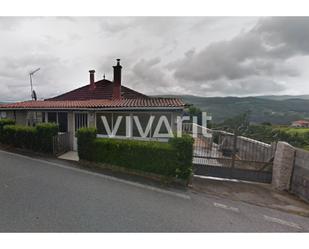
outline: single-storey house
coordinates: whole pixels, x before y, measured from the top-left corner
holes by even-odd
[[[154,117],[152,125],[146,138],[152,139],[155,128],[160,116],[164,115],[167,119],[173,131],[176,131],[176,121],[177,116],[181,116],[185,107],[185,103],[181,99],[175,98],[166,98],[150,97],[122,85],[121,73],[122,67],[118,58],[116,66],[113,66],[114,74],[113,82],[105,78],[95,81],[95,70],[89,70],[90,77],[89,83],[79,88],[49,99],[35,101],[35,100],[0,105],[0,118],[11,118],[16,120],[16,124],[25,125],[34,125],[41,122],[54,122],[58,124],[60,132],[69,134],[71,147],[76,151],[77,145],[76,133],[79,128],[86,127],[95,127],[98,131],[98,135],[103,137],[109,135],[103,122],[107,123],[112,131],[117,124],[117,131],[114,135],[119,138],[128,137],[126,122],[127,118],[123,118],[117,123],[118,116],[129,117],[128,119],[131,124],[129,133],[129,137],[138,139],[142,139],[138,125],[134,121],[134,116],[137,116],[143,129],[147,126],[150,116]]]
[[[298,121],[293,121],[291,125],[292,127],[296,127],[309,128],[309,120],[296,120]]]

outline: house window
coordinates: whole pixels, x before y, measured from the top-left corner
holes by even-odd
[[[45,118],[46,113],[44,112],[42,112],[42,122],[45,123],[46,121],[46,116]]]
[[[133,113],[133,116],[137,116],[144,132],[145,132],[147,126],[151,116],[153,116],[154,117],[153,122],[152,122],[150,131],[147,137],[153,137],[155,130],[158,124],[161,117],[163,116],[167,119],[170,126],[172,125],[171,122],[171,114],[161,113],[151,112],[153,113]],[[133,136],[135,137],[139,137],[142,135],[140,135],[135,121],[133,121]],[[167,134],[168,132],[167,128],[163,122],[162,125],[160,127],[159,134]]]
[[[137,124],[133,117],[136,116],[141,126],[143,132],[145,133],[147,126],[150,121],[150,117],[154,115],[154,119],[149,132],[146,137],[149,138],[153,137],[156,127],[162,115],[168,120],[169,126],[173,125],[171,119],[172,118],[170,113],[155,113],[157,112],[150,113],[144,112],[126,113],[114,112],[116,113],[107,112],[105,113],[98,113],[96,118],[98,134],[106,136],[108,133],[103,121],[107,122],[108,127],[112,131],[114,130],[118,117],[122,115],[122,119],[118,128],[116,135],[122,137],[126,136],[126,117],[131,116],[131,136],[138,138],[142,137],[142,134],[140,134]],[[164,123],[163,123],[159,130],[159,134],[167,134],[168,132],[167,128]]]
[[[61,132],[67,132],[68,130],[68,120],[67,113],[63,112],[59,112],[58,114],[58,118],[59,130]]]
[[[36,112],[30,111],[28,112],[27,113],[27,118],[26,116],[27,125],[30,126],[34,126],[39,123],[42,123],[43,121],[43,113],[41,112]]]
[[[132,115],[137,117],[142,128],[142,131],[145,132],[146,130],[146,128],[150,120],[150,116],[152,116],[148,113],[132,113],[134,114]],[[136,137],[141,137],[141,135],[138,129],[138,127],[135,120],[133,118],[133,136]],[[153,123],[149,132],[146,137],[151,137],[152,133],[152,131]]]
[[[79,130],[81,128],[88,127],[88,114],[86,113],[75,113],[75,132]]]
[[[67,132],[68,130],[68,117],[66,112],[48,112],[47,116],[48,118],[48,122],[51,123],[55,123],[59,125],[59,132]]]
[[[172,124],[172,119],[171,114],[169,114],[163,113],[165,114],[159,113],[154,113],[151,115],[155,116],[155,117],[152,128],[152,137],[154,133],[159,121],[161,117],[163,117],[168,120],[168,123],[171,128]],[[168,132],[168,128],[170,127],[166,127],[165,123],[163,122],[160,127],[159,132],[159,134],[167,134]]]
[[[122,117],[121,121],[116,134],[118,136],[126,136],[126,116],[130,115],[127,113],[114,113],[113,116],[113,129],[116,124],[118,117]]]
[[[0,120],[2,118],[4,118],[2,119],[7,118],[7,113],[5,112],[1,112],[0,116]]]
[[[113,117],[112,113],[100,113],[98,114],[97,115],[97,119],[96,117],[97,122],[97,126],[98,134],[107,135],[108,135],[108,133],[103,123],[102,118],[102,117],[106,117],[105,118],[110,129],[113,129]]]
[[[118,136],[122,136],[122,137],[126,136],[126,117],[131,115],[128,113],[119,113],[121,112],[113,113],[107,112],[105,113],[101,113],[97,114],[97,126],[98,134],[105,135],[109,135],[107,129],[110,129],[111,133],[114,130],[117,123],[117,120],[120,120],[120,122],[117,130],[115,135]],[[106,122],[108,127],[105,126],[103,120]]]
[[[48,112],[48,122],[51,123],[57,123],[57,113],[55,112]]]

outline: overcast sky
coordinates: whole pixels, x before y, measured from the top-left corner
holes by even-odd
[[[116,58],[120,58],[123,69],[123,84],[136,90],[150,95],[159,94],[190,94],[202,96],[240,96],[272,94],[309,94],[309,18],[288,18],[278,17],[274,18],[242,17],[135,17],[88,17],[60,18],[50,17],[38,18],[0,17],[0,101],[26,100],[30,98],[29,72],[38,67],[42,68],[34,77],[34,85],[39,98],[47,98],[87,84],[89,80],[88,70],[96,69],[96,80],[102,79],[104,72],[107,79],[112,80],[112,68]]]

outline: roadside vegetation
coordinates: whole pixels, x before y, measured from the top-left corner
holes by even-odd
[[[96,129],[90,128],[83,128],[78,131],[78,150],[79,158],[83,160],[123,167],[129,169],[137,170],[143,172],[147,172],[156,174],[170,178],[176,178],[188,181],[192,172],[193,146],[193,138],[187,135],[180,138],[171,138],[168,143],[164,143],[156,141],[141,141],[125,139],[103,138],[96,138],[97,133]]]
[[[38,124],[34,127],[25,126],[19,125],[15,125],[15,121],[10,119],[0,119],[0,143],[18,148],[26,149],[39,152],[49,153],[53,153],[53,144],[52,140],[53,136],[58,135],[58,125],[51,123],[46,123]]]
[[[226,120],[223,123],[215,125],[215,129],[219,129],[234,133],[235,129],[235,125],[241,128],[239,135],[240,135],[260,141],[270,144],[273,142],[284,141],[296,147],[305,149],[309,151],[309,128],[297,128],[286,126],[272,125],[271,123],[265,122],[261,124],[250,124],[250,112],[246,112],[242,114]]]

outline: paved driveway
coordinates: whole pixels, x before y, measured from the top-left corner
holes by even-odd
[[[196,231],[203,232],[211,231],[216,232],[234,231],[251,232],[258,231],[262,232],[273,231],[309,231],[309,219],[302,217],[238,202],[229,201],[222,198],[216,198],[201,194],[196,194],[190,191],[186,192],[162,189],[150,186],[118,179],[74,168],[67,166],[60,161],[56,162],[51,162],[43,160],[0,151],[0,232],[105,232],[192,232]]]

